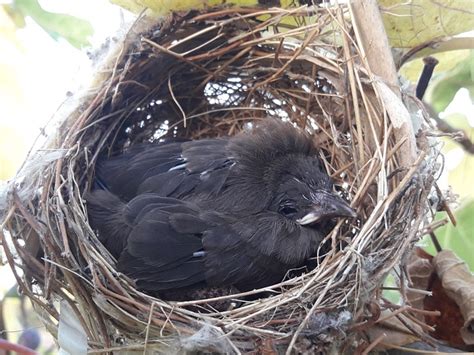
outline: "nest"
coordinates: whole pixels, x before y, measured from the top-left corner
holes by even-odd
[[[122,349],[165,352],[196,350],[233,353],[256,351],[325,351],[329,346],[350,349],[364,341],[364,331],[387,304],[380,296],[382,284],[387,274],[402,262],[420,236],[428,214],[428,197],[433,185],[436,166],[430,147],[419,144],[419,157],[407,165],[402,162],[408,145],[397,137],[396,117],[387,113],[386,105],[370,71],[361,58],[358,40],[348,37],[354,27],[348,9],[304,7],[292,10],[223,7],[170,15],[158,24],[140,18],[98,73],[95,86],[61,122],[57,130],[36,154],[32,154],[10,190],[4,223],[3,244],[7,258],[13,268],[22,292],[30,298],[49,331],[57,337],[61,319],[57,301],[67,305],[87,336],[89,351],[96,353]],[[171,137],[201,138],[235,134],[250,124],[271,117],[290,121],[313,135],[321,152],[321,158],[339,190],[345,194],[361,218],[352,222],[339,222],[327,238],[333,248],[312,271],[268,288],[270,296],[241,304],[224,312],[213,309],[214,300],[164,301],[136,290],[132,281],[115,270],[115,261],[99,241],[88,223],[86,203],[81,196],[91,188],[95,163],[99,156],[118,153],[134,144]],[[245,294],[220,297],[231,300],[242,299]]]

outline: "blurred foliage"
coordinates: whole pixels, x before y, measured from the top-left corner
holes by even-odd
[[[461,63],[468,60],[471,55],[471,50],[467,49],[463,50],[459,50],[444,52],[433,54],[431,56],[436,58],[439,62],[435,69],[435,78],[430,84],[427,95],[428,101],[432,101],[429,97],[429,93],[436,84],[437,81],[441,82],[443,80],[436,80],[436,77],[441,77],[443,74],[455,69]],[[400,71],[401,75],[412,83],[416,83],[420,76],[424,65],[423,58],[420,57],[404,64]]]
[[[473,185],[474,179],[474,156],[464,151],[463,148],[451,139],[444,139],[445,145],[443,148],[443,153],[445,154],[446,166],[446,171],[450,185],[452,185],[455,192],[457,194],[462,198],[474,198],[474,189]],[[474,128],[469,124],[468,117],[459,113],[453,113],[444,119],[453,127],[464,131],[470,139],[472,141],[474,141]],[[471,236],[474,236],[474,227],[471,231]],[[474,258],[474,248],[471,256]]]
[[[461,204],[454,212],[457,222],[456,227],[450,223],[434,232],[437,237],[443,249],[450,249],[466,262],[472,271],[474,271],[474,191],[472,183],[474,179],[474,156],[464,151],[462,147],[451,138],[443,138],[444,145],[442,151],[445,157],[444,167],[448,182],[459,197]],[[469,92],[469,96],[472,102],[474,95],[474,51],[468,51],[467,55],[456,57],[456,52],[447,53],[446,57],[440,59],[440,68],[436,67],[435,71],[436,75],[428,91],[427,100],[437,113],[445,110],[462,87]],[[474,142],[474,128],[469,119],[474,119],[474,112],[470,113],[471,117],[456,111],[456,107],[453,107],[450,114],[443,118],[449,125],[464,132],[470,140]],[[426,237],[428,252],[434,255],[436,251],[430,238]],[[446,212],[436,214],[436,219],[446,218]],[[442,70],[445,64],[452,65],[451,70]]]
[[[82,48],[90,45],[88,38],[93,35],[94,31],[91,24],[87,21],[67,14],[56,13],[45,11],[38,2],[38,0],[15,0],[8,4],[1,5],[6,12],[19,29],[26,25],[25,17],[29,16],[53,38],[56,39],[63,38],[76,48]]]
[[[458,226],[454,226],[450,223],[436,231],[435,233],[443,248],[444,249],[449,249],[455,252],[460,258],[466,262],[470,269],[470,270],[474,272],[474,240],[473,236],[474,230],[474,199],[467,201],[456,211],[455,215]],[[426,238],[427,242],[426,250],[432,255],[436,255],[436,250],[430,238]],[[446,213],[437,213],[437,219],[447,218]]]
[[[443,138],[444,145],[442,151],[445,157],[444,167],[447,180],[462,203],[455,211],[457,227],[450,223],[434,232],[443,248],[452,250],[467,263],[471,270],[474,271],[474,188],[472,184],[474,180],[474,156],[464,151],[462,147],[450,138]],[[439,53],[434,55],[440,62],[435,69],[435,75],[427,90],[426,101],[439,113],[446,109],[460,89],[464,88],[468,90],[470,98],[474,100],[474,51],[469,50]],[[469,139],[474,140],[474,120],[470,124],[469,119],[474,119],[474,111],[470,118],[460,112],[454,112],[444,117],[445,121],[453,127],[464,131]],[[412,82],[416,82],[423,68],[422,58],[407,63],[400,72]],[[430,238],[426,235],[424,244],[428,244],[427,251],[434,256],[436,251]],[[446,218],[446,213],[437,213],[436,219]],[[452,109],[456,111],[456,106]]]
[[[452,70],[445,72],[438,76],[430,88],[429,99],[436,112],[441,112],[448,106],[460,88],[466,88],[469,92],[472,100],[474,97],[474,50],[470,50],[468,56],[458,63]]]
[[[456,227],[450,223],[434,232],[443,249],[450,249],[466,262],[470,269],[474,272],[474,189],[473,185],[474,179],[474,156],[464,151],[462,147],[451,138],[443,138],[444,145],[442,151],[445,157],[444,167],[448,182],[459,197],[461,204],[454,212],[457,223]],[[445,110],[462,87],[467,91],[472,102],[474,97],[474,51],[470,51],[469,55],[458,62],[451,70],[440,73],[435,78],[429,90],[428,101],[438,113]],[[464,132],[470,140],[474,142],[474,112],[470,112],[471,118],[459,112],[454,112],[443,118],[449,125]],[[426,237],[428,252],[434,255],[436,251],[430,238]],[[446,212],[436,214],[436,219],[446,218]]]

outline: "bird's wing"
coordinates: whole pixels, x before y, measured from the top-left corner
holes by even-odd
[[[181,142],[164,142],[153,144],[140,144],[132,147],[122,154],[109,158],[99,160],[96,166],[96,178],[100,186],[109,190],[121,198],[127,201],[131,200],[135,196],[140,185],[146,178],[150,170],[153,169],[157,172],[165,172],[180,164],[183,160],[181,156],[182,153]]]
[[[234,162],[226,150],[227,139],[205,139],[196,141],[151,144],[134,147],[121,155],[100,161],[97,168],[96,178],[108,189],[121,198],[128,201],[138,194],[145,193],[154,193],[164,196],[183,198],[190,194],[210,194],[217,193],[224,185],[225,181]]]
[[[137,287],[151,291],[156,291],[186,287],[205,281],[205,271],[202,236],[205,231],[211,228],[210,223],[201,218],[197,209],[190,203],[171,198],[162,198],[155,194],[144,194],[133,199],[127,206],[128,219],[133,219],[133,226],[129,235],[126,248],[122,253],[118,261],[118,269],[137,281]]]
[[[290,270],[302,267],[307,259],[315,252],[322,238],[320,234],[305,229],[299,228],[287,221],[276,213],[266,211],[222,223],[206,232],[203,237],[203,245],[206,252],[206,277],[209,285],[234,284],[239,290],[244,291],[267,286],[281,282]]]
[[[226,285],[231,284],[236,285],[239,290],[244,291],[267,286],[282,281],[287,271],[293,266],[286,260],[279,258],[279,248],[283,247],[279,242],[280,238],[284,238],[284,230],[275,230],[280,228],[262,220],[260,215],[252,215],[227,223],[223,223],[208,231],[204,234],[203,243],[206,254],[206,277],[210,285]],[[285,251],[291,253],[291,249]]]

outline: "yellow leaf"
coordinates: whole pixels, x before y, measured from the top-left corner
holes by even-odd
[[[258,0],[181,0],[177,1],[161,0],[110,0],[114,3],[135,13],[139,13],[147,7],[155,16],[164,16],[173,11],[182,11],[196,9],[201,9],[207,6],[213,6],[225,4],[232,4],[242,6],[253,6],[258,4]]]
[[[436,1],[428,0],[414,0],[410,1],[400,0],[378,0],[383,12],[383,17],[385,26],[390,42],[393,47],[406,48],[412,48],[420,44],[442,37],[451,36],[470,31],[474,28],[474,2],[471,0],[440,0]]]

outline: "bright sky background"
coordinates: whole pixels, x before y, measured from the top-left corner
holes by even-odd
[[[0,144],[0,150],[8,150],[11,158],[17,166],[21,163],[32,142],[40,132],[40,128],[45,124],[65,99],[68,92],[76,92],[81,83],[86,83],[91,74],[91,62],[85,50],[81,51],[75,48],[64,39],[54,40],[30,18],[26,19],[27,25],[22,29],[15,30],[14,25],[0,15],[0,31],[4,33],[0,37],[0,66],[7,68],[0,76],[0,128],[8,133],[6,141]],[[95,34],[90,40],[94,48],[98,47],[110,36],[116,33],[119,27],[133,18],[130,14],[105,0],[42,0],[41,5],[46,11],[65,13],[88,20],[94,28]],[[0,169],[10,169],[5,163]]]

